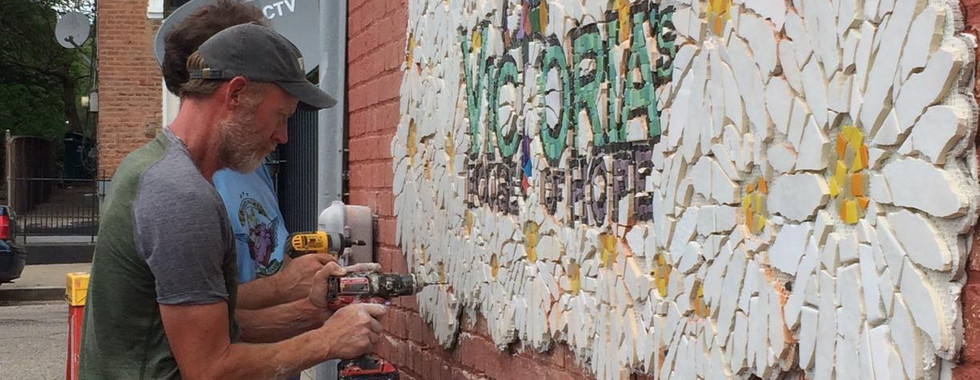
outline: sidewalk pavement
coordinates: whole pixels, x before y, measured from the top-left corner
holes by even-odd
[[[13,302],[56,301],[65,299],[66,274],[74,272],[90,272],[91,263],[73,264],[27,265],[20,278],[11,283],[0,284],[0,303]]]
[[[90,236],[25,236],[24,238],[18,237],[17,243],[36,244],[91,244],[98,240],[97,238]]]

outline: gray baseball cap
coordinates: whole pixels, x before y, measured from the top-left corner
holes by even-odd
[[[190,71],[190,79],[204,79],[225,80],[240,76],[252,81],[274,83],[300,101],[300,107],[308,109],[322,109],[334,106],[337,101],[306,79],[303,58],[298,48],[287,39],[270,28],[252,23],[232,26],[217,33],[202,44],[198,50],[203,59],[203,69]]]

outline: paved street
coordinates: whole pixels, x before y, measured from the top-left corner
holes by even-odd
[[[67,327],[67,305],[62,301],[49,303],[21,304],[0,304],[0,379],[22,380],[47,379],[63,379],[65,367]]]

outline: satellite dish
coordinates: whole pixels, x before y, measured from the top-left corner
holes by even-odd
[[[90,35],[91,26],[89,17],[79,12],[72,11],[62,16],[58,22],[55,31],[55,35],[58,43],[64,47],[70,49],[77,48],[86,42]]]

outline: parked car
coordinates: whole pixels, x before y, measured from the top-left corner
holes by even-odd
[[[20,277],[24,268],[26,261],[26,250],[21,246],[15,244],[16,235],[15,220],[14,215],[7,206],[0,206],[0,284],[12,281]]]

